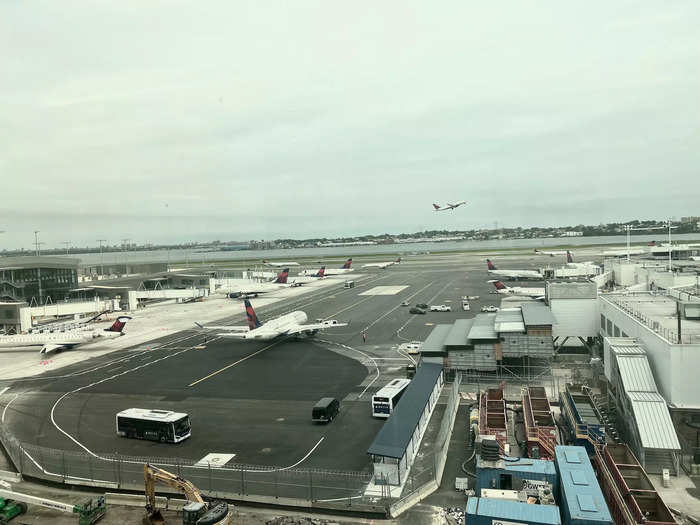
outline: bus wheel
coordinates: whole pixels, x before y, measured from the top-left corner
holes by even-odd
[[[161,443],[165,443],[166,441],[166,437],[162,435],[160,437],[160,441]]]

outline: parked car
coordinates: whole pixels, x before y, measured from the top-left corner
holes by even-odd
[[[410,305],[409,301],[405,300],[406,301],[403,301],[400,305],[403,307],[410,306]]]
[[[489,313],[498,312],[499,310],[499,308],[495,306],[491,305],[487,306],[482,306],[481,311],[484,312],[491,312]]]
[[[415,355],[420,353],[420,349],[422,344],[420,341],[411,341],[411,342],[401,345],[402,349],[406,350],[408,354]]]
[[[443,312],[447,312],[451,311],[451,307],[443,304],[444,305],[431,305],[430,307],[430,311]]]
[[[477,296],[467,296],[467,299],[470,300],[479,300],[480,296],[476,295]]]
[[[426,309],[426,310],[428,309],[428,305],[424,303],[417,303],[416,306],[417,308]]]
[[[409,313],[414,314],[425,314],[426,312],[426,310],[418,307],[412,307],[409,311]]]

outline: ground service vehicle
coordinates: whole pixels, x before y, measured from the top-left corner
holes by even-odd
[[[183,507],[182,525],[227,525],[231,523],[231,512],[227,503],[223,502],[205,502],[196,486],[187,480],[152,465],[144,464],[144,475],[146,502],[146,515],[143,519],[143,525],[165,525],[165,520],[156,506],[155,483],[159,482],[182,491],[189,503]]]
[[[147,409],[131,408],[120,412],[116,416],[116,428],[117,434],[123,437],[152,440],[161,442],[178,443],[191,436],[191,426],[188,414],[154,409]]]
[[[395,379],[390,382],[373,395],[372,400],[372,413],[373,417],[388,418],[391,414],[405,391],[406,387],[410,384],[410,379],[399,378],[401,379]]]
[[[490,306],[482,306],[481,311],[484,312],[489,312],[491,313],[500,311],[499,310],[499,308],[492,305],[488,305]]]
[[[469,300],[465,297],[463,297],[462,302],[462,307],[464,311],[469,311],[470,309],[470,305]]]
[[[417,303],[415,306],[418,308],[424,309],[426,310],[428,309],[428,305],[424,303]]]
[[[338,413],[339,411],[339,402],[337,399],[330,397],[325,397],[318,401],[312,410],[312,422],[331,422]]]
[[[344,282],[344,288],[354,288],[355,282],[351,280],[349,280]]]
[[[58,511],[79,514],[78,525],[92,525],[102,518],[106,512],[106,505],[105,498],[101,496],[95,499],[91,499],[82,505],[75,505],[47,499],[27,494],[12,491],[8,485],[4,484],[0,486],[0,521],[3,525],[16,516],[24,513],[27,509],[27,503]],[[7,485],[7,489],[2,487]]]
[[[399,305],[402,306],[410,306],[410,305],[409,301],[404,301]]]
[[[431,305],[430,307],[430,311],[443,312],[447,312],[451,311],[451,307],[446,305]]]
[[[409,313],[414,314],[424,314],[427,312],[423,309],[418,307],[412,307],[411,309],[410,307]]]

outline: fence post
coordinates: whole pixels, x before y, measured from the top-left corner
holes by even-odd
[[[117,487],[121,488],[121,461],[119,458],[118,454],[115,454],[115,468],[116,470],[115,474],[117,485]]]
[[[212,475],[211,464],[212,463],[208,462],[208,466],[209,484],[209,490],[211,493],[212,489]]]
[[[312,502],[313,502],[313,483],[312,472],[313,471],[309,470],[309,501]]]
[[[245,474],[245,469],[243,468],[241,468],[241,495],[244,495],[245,493],[245,477],[244,472]]]
[[[65,452],[64,450],[63,450],[61,451],[62,461],[62,468],[61,466],[62,480],[65,484],[66,474]]]
[[[92,460],[92,456],[90,455],[88,455],[89,465],[90,477],[91,481],[94,481],[94,476]]]

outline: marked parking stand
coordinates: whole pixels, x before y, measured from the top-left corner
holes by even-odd
[[[399,293],[408,287],[408,285],[399,285],[397,286],[376,286],[370,289],[365,291],[358,294],[360,296],[388,295],[395,295]]]
[[[218,453],[209,453],[195,464],[195,466],[201,467],[220,468],[224,466],[236,456],[236,454]]]

